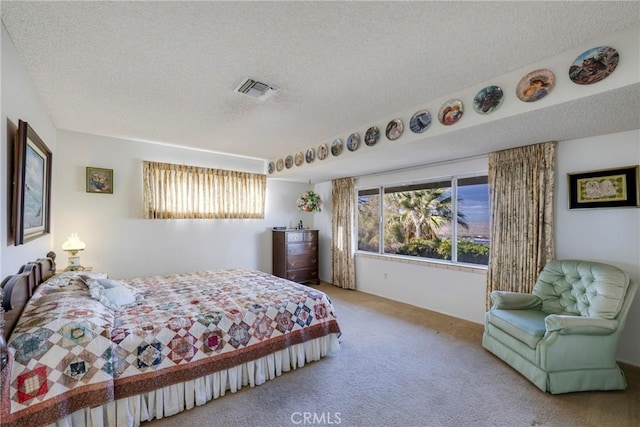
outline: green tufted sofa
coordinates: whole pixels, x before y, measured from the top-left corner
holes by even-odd
[[[590,390],[616,390],[625,389],[627,385],[624,375],[616,363],[618,341],[638,285],[630,280],[627,274],[616,267],[600,263],[574,260],[555,260],[548,263],[540,274],[531,294],[497,291],[491,292],[492,308],[486,313],[482,346],[514,368],[541,389],[554,394]]]

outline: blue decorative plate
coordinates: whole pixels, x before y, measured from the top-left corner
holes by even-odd
[[[473,107],[476,112],[480,114],[489,114],[499,108],[503,101],[503,92],[501,88],[497,86],[487,86],[479,91],[475,96],[473,102]]]
[[[427,130],[430,126],[432,121],[431,115],[427,110],[423,110],[415,113],[412,117],[410,121],[410,128],[412,132],[417,133],[421,133]]]
[[[354,151],[358,149],[360,142],[360,135],[357,133],[352,133],[347,139],[347,147],[349,151]]]

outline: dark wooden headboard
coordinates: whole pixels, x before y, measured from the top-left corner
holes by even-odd
[[[5,367],[7,356],[7,342],[16,325],[21,314],[29,299],[40,284],[55,274],[55,252],[49,252],[45,258],[41,258],[35,261],[26,263],[22,266],[17,274],[6,277],[0,284],[2,291],[2,299],[0,302],[0,329],[2,333],[0,336],[0,366]]]

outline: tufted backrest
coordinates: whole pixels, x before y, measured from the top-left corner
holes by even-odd
[[[588,317],[596,317],[608,319],[614,319],[622,308],[629,281],[628,275],[616,267],[609,265],[595,262],[572,260],[553,260],[548,263],[540,274],[532,292],[542,299],[542,311],[551,314],[573,314]]]

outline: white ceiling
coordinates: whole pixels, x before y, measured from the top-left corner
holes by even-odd
[[[94,134],[159,142],[271,160],[356,132],[362,133],[373,123],[386,122],[397,113],[456,92],[552,56],[597,37],[629,27],[640,21],[640,2],[458,2],[18,2],[2,0],[1,17],[57,128]],[[319,181],[470,156],[516,145],[589,136],[640,128],[640,84],[599,95],[596,102],[570,102],[437,135],[423,134],[428,144],[413,144],[410,149],[397,150],[366,146],[341,158],[291,168],[281,175],[287,179]],[[246,75],[281,88],[266,101],[257,101],[232,91]]]

